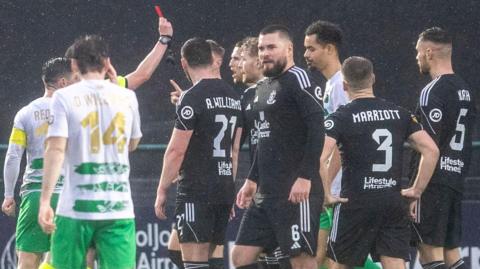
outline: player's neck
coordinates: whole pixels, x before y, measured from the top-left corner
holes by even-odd
[[[42,97],[52,97],[53,93],[54,93],[54,89],[52,89],[48,87],[46,88],[45,89],[44,96]]]
[[[450,74],[454,74],[454,72],[452,67],[451,62],[443,62],[445,63],[438,64],[434,66],[431,67],[430,72],[429,72],[432,79],[434,79],[442,75]]]
[[[292,59],[288,59],[287,57],[287,65],[286,63],[285,67],[281,73],[282,74],[286,72],[295,65],[295,64]]]
[[[263,74],[261,74],[254,80],[255,82],[244,83],[249,87],[251,87],[258,83],[260,80],[264,79],[264,78]]]
[[[359,90],[354,92],[348,91],[349,99],[352,101],[356,99],[369,98],[374,98],[375,96],[373,93],[373,89],[371,88],[367,88],[365,89]]]
[[[88,72],[86,73],[81,75],[82,79],[87,80],[104,80],[105,76],[105,72]]]
[[[321,70],[322,75],[328,80],[330,80],[337,72],[341,70],[341,64],[338,58],[331,62],[332,63],[327,64],[325,68]]]
[[[218,74],[215,73],[208,69],[197,69],[197,70],[190,72],[189,73],[192,83],[195,84],[199,82],[200,80],[205,79],[219,79]]]

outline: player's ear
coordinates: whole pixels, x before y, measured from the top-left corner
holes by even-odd
[[[181,60],[181,64],[184,71],[186,71],[188,66],[188,65],[185,59],[182,57]]]
[[[375,74],[372,74],[371,82],[372,86],[375,84]]]
[[[349,86],[348,81],[347,83],[344,79],[343,84],[343,88],[345,92],[348,92]]]
[[[431,60],[433,57],[433,52],[431,48],[427,48],[425,51],[425,55],[426,59]]]
[[[64,77],[63,77],[59,79],[58,83],[59,87],[57,88],[63,88],[67,86],[68,84],[67,79]]]
[[[293,42],[289,41],[288,44],[288,49],[289,53],[293,56]]]
[[[75,59],[71,59],[71,67],[72,73],[80,73],[80,69],[79,69],[77,60]]]
[[[255,61],[255,66],[260,69],[261,67],[262,69],[262,65],[259,57],[257,56],[256,60]]]
[[[334,45],[329,43],[330,44],[326,44],[325,47],[327,50],[328,55],[331,55],[335,53],[336,51],[336,49]]]

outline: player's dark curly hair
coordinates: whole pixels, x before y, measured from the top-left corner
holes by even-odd
[[[79,69],[82,75],[88,72],[101,72],[104,67],[104,60],[110,57],[109,47],[107,43],[101,36],[95,35],[86,35],[76,39],[74,43],[68,48],[66,52],[65,57],[76,60]]]
[[[62,57],[57,57],[59,58],[53,58],[46,61],[42,67],[42,79],[45,84],[51,84],[55,83],[61,78],[66,76],[70,76],[71,72],[71,69],[70,60],[66,58]]]
[[[341,28],[336,24],[326,21],[318,20],[307,27],[306,32],[305,30],[305,35],[316,35],[316,39],[318,43],[323,44],[333,44],[338,50],[342,44],[343,34]]]

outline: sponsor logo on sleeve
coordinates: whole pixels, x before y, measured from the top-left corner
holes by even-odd
[[[436,108],[430,111],[429,116],[430,120],[434,122],[439,122],[442,118],[442,111],[440,109]]]
[[[317,86],[314,91],[315,95],[317,99],[322,100],[322,92],[321,87]]]
[[[334,122],[331,120],[326,120],[324,123],[325,128],[328,130],[332,129],[334,126]]]
[[[187,120],[192,118],[194,114],[193,108],[190,106],[186,106],[181,109],[181,117]]]

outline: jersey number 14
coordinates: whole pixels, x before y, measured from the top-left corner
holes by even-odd
[[[98,111],[93,111],[88,114],[81,122],[81,126],[85,128],[90,128],[90,153],[98,153],[100,149],[101,141],[102,141],[104,145],[111,145],[115,144],[117,146],[118,152],[123,152],[126,143],[125,130],[125,118],[124,114],[119,112],[115,114],[108,127],[100,138],[99,115]]]

